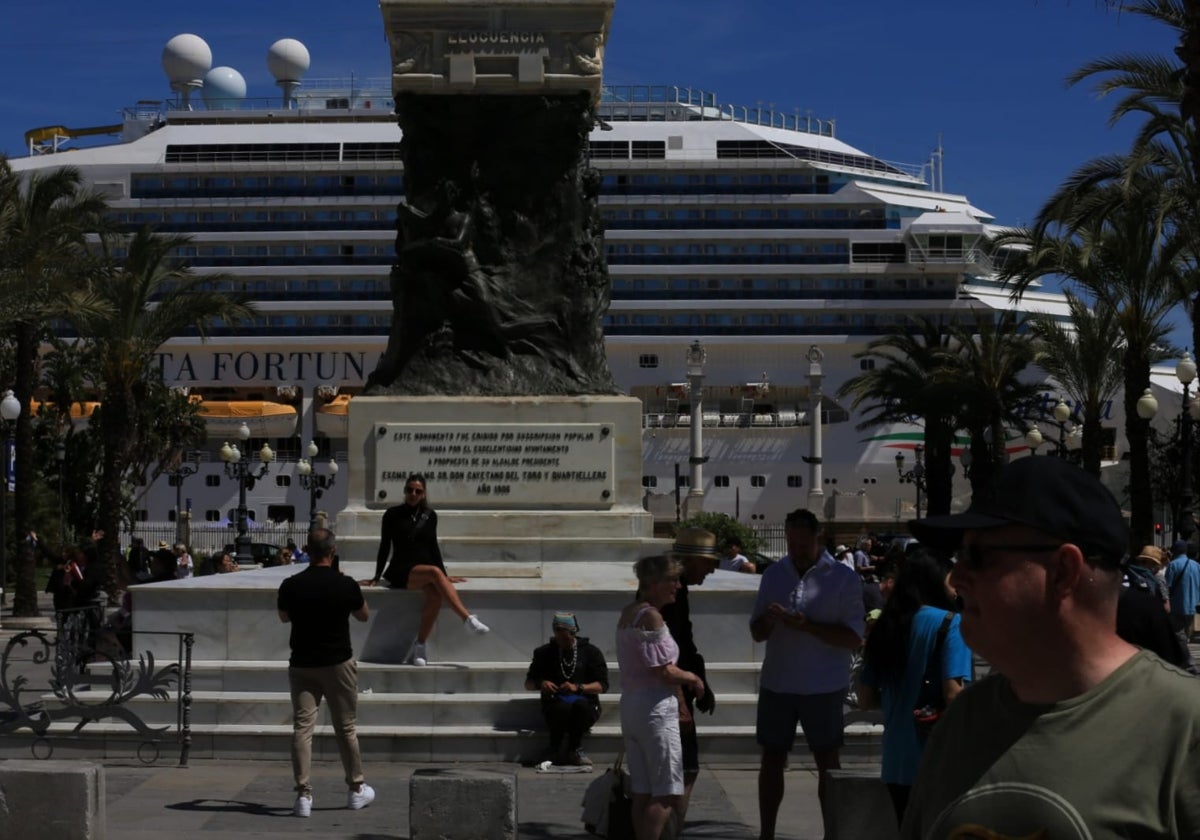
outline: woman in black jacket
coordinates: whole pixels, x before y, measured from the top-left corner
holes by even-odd
[[[382,578],[393,588],[424,591],[425,597],[421,612],[418,636],[405,663],[422,666],[427,663],[425,644],[435,624],[443,602],[463,620],[466,627],[477,635],[487,633],[490,629],[464,606],[454,586],[466,579],[447,576],[437,540],[437,514],[427,503],[425,478],[417,473],[407,478],[404,490],[404,504],[387,510],[383,515],[381,541],[374,578],[360,583],[367,586],[376,586]]]

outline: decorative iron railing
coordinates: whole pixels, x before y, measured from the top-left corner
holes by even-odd
[[[57,611],[55,631],[36,629],[21,631],[10,637],[0,653],[0,737],[28,729],[34,735],[31,751],[35,758],[51,758],[55,739],[77,737],[88,724],[101,721],[123,721],[139,741],[136,755],[146,764],[157,761],[162,743],[169,740],[179,742],[179,766],[186,766],[191,744],[191,661],[194,636],[190,633],[156,633],[178,637],[177,661],[157,664],[151,651],[133,657],[129,649],[132,637],[120,627],[104,623],[103,607],[96,605]],[[135,710],[137,697],[176,703],[176,725],[151,726]],[[76,721],[69,731],[55,724]]]

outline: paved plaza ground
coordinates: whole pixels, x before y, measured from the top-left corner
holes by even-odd
[[[292,817],[291,767],[285,762],[254,762],[198,761],[187,767],[106,766],[108,836],[129,840],[159,840],[163,837],[241,840],[306,836],[360,840],[408,838],[408,780],[414,770],[431,765],[367,764],[366,776],[378,795],[373,805],[359,812],[345,809],[345,789],[337,763],[321,763],[314,767],[314,808],[308,820]],[[580,804],[585,787],[603,768],[588,774],[542,774],[531,768],[495,764],[454,766],[514,772],[517,776],[519,835],[522,840],[589,837],[580,824]],[[704,767],[697,783],[685,837],[712,840],[753,840],[758,834],[756,767]],[[787,773],[787,790],[779,821],[779,840],[819,840],[823,835],[816,799],[816,775],[812,768],[799,766]]]

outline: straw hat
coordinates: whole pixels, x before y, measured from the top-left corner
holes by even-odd
[[[1136,560],[1143,564],[1152,564],[1160,567],[1165,565],[1166,561],[1163,549],[1154,545],[1144,545],[1138,553]]]
[[[717,546],[717,540],[714,534],[706,530],[698,528],[685,528],[679,532],[669,554],[680,560],[689,557],[708,558],[718,560],[720,556]]]

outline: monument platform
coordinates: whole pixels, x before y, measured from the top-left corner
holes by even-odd
[[[351,622],[352,640],[359,663],[359,734],[365,753],[373,758],[408,761],[515,761],[536,759],[546,746],[537,693],[524,690],[524,676],[534,649],[549,640],[553,612],[567,610],[577,614],[582,633],[603,651],[610,667],[610,692],[601,697],[603,715],[587,742],[588,751],[598,760],[613,758],[620,743],[619,713],[621,682],[615,651],[615,627],[620,608],[632,598],[636,583],[630,565],[622,563],[451,563],[448,572],[468,578],[459,588],[465,604],[492,628],[484,637],[470,634],[453,614],[444,610],[427,646],[431,665],[419,667],[401,664],[415,635],[421,594],[415,592],[365,588],[371,614],[368,623]],[[291,566],[139,586],[134,591],[135,649],[152,651],[161,663],[175,656],[173,642],[145,631],[165,630],[194,632],[192,754],[198,758],[284,758],[290,749],[291,711],[287,685],[288,628],[276,615],[275,594],[281,581],[304,567]],[[718,700],[715,715],[700,718],[707,760],[742,763],[758,760],[754,729],[762,646],[752,642],[747,624],[760,578],[720,570],[688,592],[696,638]],[[849,719],[847,760],[878,760],[878,717],[855,713]],[[174,723],[174,705],[151,700],[139,701],[138,714],[153,725]],[[111,727],[112,743],[104,744],[105,726],[89,726],[98,740],[93,750],[122,752],[119,727]],[[337,751],[328,726],[322,725],[315,749],[321,757],[336,761]],[[373,564],[347,562],[342,570],[359,580],[373,573]]]

